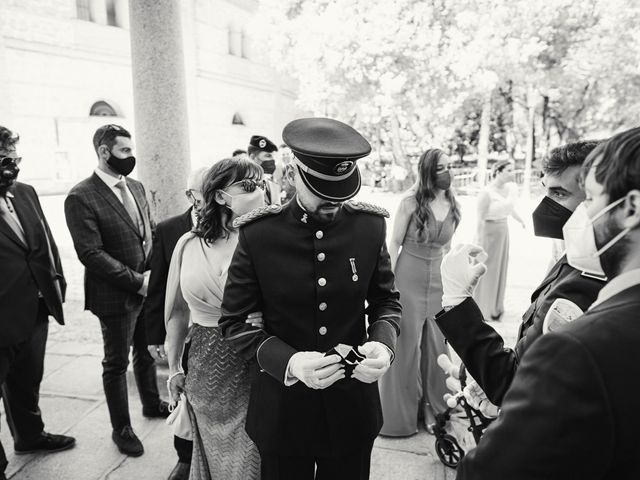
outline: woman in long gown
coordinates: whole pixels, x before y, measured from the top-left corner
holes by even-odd
[[[450,188],[452,178],[449,168],[450,160],[444,152],[438,149],[429,149],[419,158],[419,177],[417,182],[406,194],[397,209],[389,251],[403,310],[401,323],[402,333],[399,338],[394,362],[389,370],[380,381],[380,389],[384,421],[381,434],[389,436],[407,436],[418,432],[418,417],[423,415],[426,427],[435,421],[434,415],[447,409],[442,396],[448,391],[445,384],[446,377],[436,360],[441,353],[448,353],[445,340],[434,319],[436,313],[441,309],[442,287],[440,267],[443,256],[449,248],[451,239],[460,221],[459,207]]]
[[[207,173],[203,188],[204,203],[196,231],[185,234],[178,242],[173,254],[169,272],[165,305],[170,383],[172,401],[177,401],[180,392],[186,392],[191,420],[194,445],[190,479],[195,480],[223,479],[228,480],[247,480],[258,479],[260,475],[260,457],[257,449],[246,433],[244,427],[249,397],[252,366],[233,352],[223,338],[218,326],[224,287],[228,269],[238,238],[232,223],[235,218],[265,204],[261,167],[248,159],[224,159],[214,165]],[[188,333],[191,339],[186,380],[180,366],[184,342]],[[192,324],[189,332],[189,318]]]
[[[504,301],[509,258],[509,238],[508,217],[512,215],[524,228],[524,223],[515,210],[515,205],[517,197],[517,187],[514,182],[515,178],[512,164],[507,161],[500,161],[495,164],[492,172],[493,180],[485,189],[480,192],[478,199],[478,219],[476,243],[484,248],[488,256],[486,263],[487,271],[480,281],[473,295],[475,301],[486,319],[499,320],[504,312]]]

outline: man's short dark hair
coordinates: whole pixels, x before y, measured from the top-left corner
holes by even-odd
[[[593,141],[581,141],[560,146],[551,150],[542,162],[542,170],[545,175],[558,176],[565,172],[569,168],[577,166],[581,167],[590,153],[602,142],[601,140]]]
[[[237,149],[233,151],[232,156],[233,157],[237,156],[238,155],[247,154],[247,151],[246,151],[242,149]]]
[[[16,144],[17,144],[19,140],[19,136],[7,128],[0,125],[0,151],[7,151],[14,148]]]
[[[262,150],[256,147],[249,145],[247,149],[247,152],[249,156],[259,153]]]
[[[97,154],[99,146],[105,145],[111,150],[117,141],[115,137],[122,137],[131,138],[131,134],[124,128],[118,125],[112,124],[108,124],[97,129],[93,137],[93,142],[94,148]]]
[[[604,191],[608,194],[610,203],[623,197],[630,191],[640,189],[640,126],[615,135],[592,151],[583,168],[584,176],[588,172],[595,160],[602,156],[600,163],[596,166],[595,175],[596,181],[604,187]]]

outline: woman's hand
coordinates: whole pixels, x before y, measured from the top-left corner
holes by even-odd
[[[167,386],[169,391],[170,399],[170,403],[174,405],[180,400],[180,394],[185,392],[186,375],[182,372],[178,372],[175,374],[170,376],[169,380],[167,382]]]

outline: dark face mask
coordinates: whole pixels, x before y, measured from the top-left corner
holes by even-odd
[[[447,190],[450,188],[452,181],[452,177],[449,171],[446,171],[441,173],[437,174],[436,178],[434,182],[435,187],[441,190]]]
[[[110,153],[110,156],[107,160],[107,164],[116,172],[121,175],[126,176],[130,174],[133,170],[136,164],[136,159],[132,156],[124,158],[120,158],[113,155],[113,153]]]
[[[5,190],[9,187],[14,184],[17,179],[20,170],[15,163],[12,162],[7,165],[0,167],[0,190]]]
[[[556,202],[546,195],[532,214],[534,230],[535,236],[559,239],[563,239],[563,233],[562,228],[573,212],[565,207]]]
[[[273,174],[275,170],[276,166],[275,164],[275,160],[266,160],[261,163],[261,166],[265,174]]]

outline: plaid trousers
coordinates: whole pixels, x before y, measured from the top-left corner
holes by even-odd
[[[104,345],[103,374],[103,384],[112,426],[116,430],[131,424],[128,403],[128,395],[126,375],[131,347],[133,347],[133,369],[138,390],[143,406],[149,408],[156,408],[160,401],[156,377],[155,361],[148,352],[144,322],[144,313],[141,308],[131,312],[116,315],[100,317]]]

